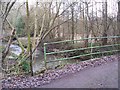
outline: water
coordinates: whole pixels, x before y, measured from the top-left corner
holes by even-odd
[[[33,55],[34,56],[33,63],[33,70],[34,72],[38,71],[43,68],[43,64],[44,66],[43,61],[44,61],[44,57],[43,53],[39,50],[37,49]],[[10,47],[9,53],[7,57],[7,59],[9,59],[14,60],[15,58],[15,57],[19,56],[22,51],[22,48],[21,50],[20,46],[13,44],[11,44]],[[5,45],[6,47],[6,44]]]
[[[34,56],[33,61],[33,72],[40,71],[44,69],[45,68],[44,65],[45,67],[44,58],[44,54],[40,48],[39,49],[38,47],[33,55]],[[16,57],[13,57],[13,53],[14,54],[17,56],[19,56],[22,51],[22,50],[18,45],[12,44],[10,47],[10,51],[7,58],[9,59],[13,59]],[[55,62],[47,63],[47,67],[50,68],[52,68],[53,69],[59,65],[64,65],[64,64],[76,62],[78,60],[62,60],[64,61],[59,61]],[[62,56],[50,55],[48,55],[47,58],[48,61],[57,59],[62,58],[64,58]]]
[[[19,54],[23,51],[22,50],[18,45],[13,45],[13,44],[10,46],[11,52],[12,53],[18,56],[19,55],[21,55]]]
[[[44,54],[41,50],[40,48],[37,48],[34,54],[32,55],[34,56],[33,63],[33,70],[34,72],[43,70],[44,66],[45,66],[44,61]],[[15,60],[14,59],[16,58],[12,55],[14,54],[16,57],[19,56],[22,51],[22,50],[18,45],[12,44],[10,47],[9,53],[7,57],[7,59]],[[55,63],[49,63],[48,66],[49,67],[53,68],[60,63],[57,62]],[[47,56],[47,60],[53,60],[57,57],[54,56]],[[6,46],[6,45],[5,44],[5,46]]]

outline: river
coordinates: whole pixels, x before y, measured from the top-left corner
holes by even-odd
[[[45,66],[44,61],[44,56],[43,52],[39,49],[37,48],[33,56],[34,56],[33,63],[33,70],[34,72],[43,70],[44,68],[44,64]],[[22,51],[22,50],[18,45],[12,44],[11,44],[8,56],[7,57],[8,61],[9,59],[14,60],[15,60],[16,57],[19,56]],[[55,63],[51,63],[47,64],[48,68],[54,68],[58,65],[62,63],[60,62],[53,62]],[[47,56],[47,58],[48,62],[50,60],[54,60],[56,58],[60,58],[60,57],[52,55],[51,55]],[[5,46],[7,45],[5,44],[4,44]]]

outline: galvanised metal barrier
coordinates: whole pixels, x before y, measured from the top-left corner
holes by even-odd
[[[92,49],[98,48],[113,47],[114,45],[114,47],[118,46],[119,48],[120,44],[120,41],[119,42],[119,43],[108,45],[97,46],[93,46],[93,43],[91,42],[89,47],[81,48],[73,49],[69,50],[65,50],[54,52],[47,52],[46,46],[51,44],[54,45],[52,44],[57,44],[69,42],[75,42],[85,40],[89,39],[87,40],[100,39],[106,39],[104,38],[112,39],[116,39],[120,40],[120,38],[120,36],[110,36],[106,37],[95,37],[87,38],[83,38],[79,40],[72,40],[60,41],[56,42],[44,43],[44,58],[45,68],[47,68],[47,63],[60,61],[64,60],[68,60],[77,58],[85,56],[87,56],[91,55],[92,57],[92,55],[101,54],[115,52],[119,52],[120,50],[119,49],[106,51],[102,52],[104,51],[98,52],[94,52],[93,54]],[[86,50],[87,49],[91,49],[91,52],[87,54],[79,55],[71,57],[66,58],[62,58],[53,60],[47,61],[47,55],[51,55],[55,54],[64,53],[75,51],[80,50]]]

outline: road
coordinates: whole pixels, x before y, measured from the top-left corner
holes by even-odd
[[[48,84],[42,86],[39,88],[118,88],[118,61],[113,61],[115,62],[110,62],[97,67],[92,67],[87,69],[74,74],[69,75],[60,79],[55,80]]]

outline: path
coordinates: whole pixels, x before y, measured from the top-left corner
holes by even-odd
[[[75,74],[68,75],[67,77],[64,77],[60,79],[52,81],[50,84],[47,84],[40,87],[41,88],[117,88],[118,86],[118,61],[113,61],[115,62],[110,62],[94,68],[95,67],[89,68],[87,69],[79,72]]]

